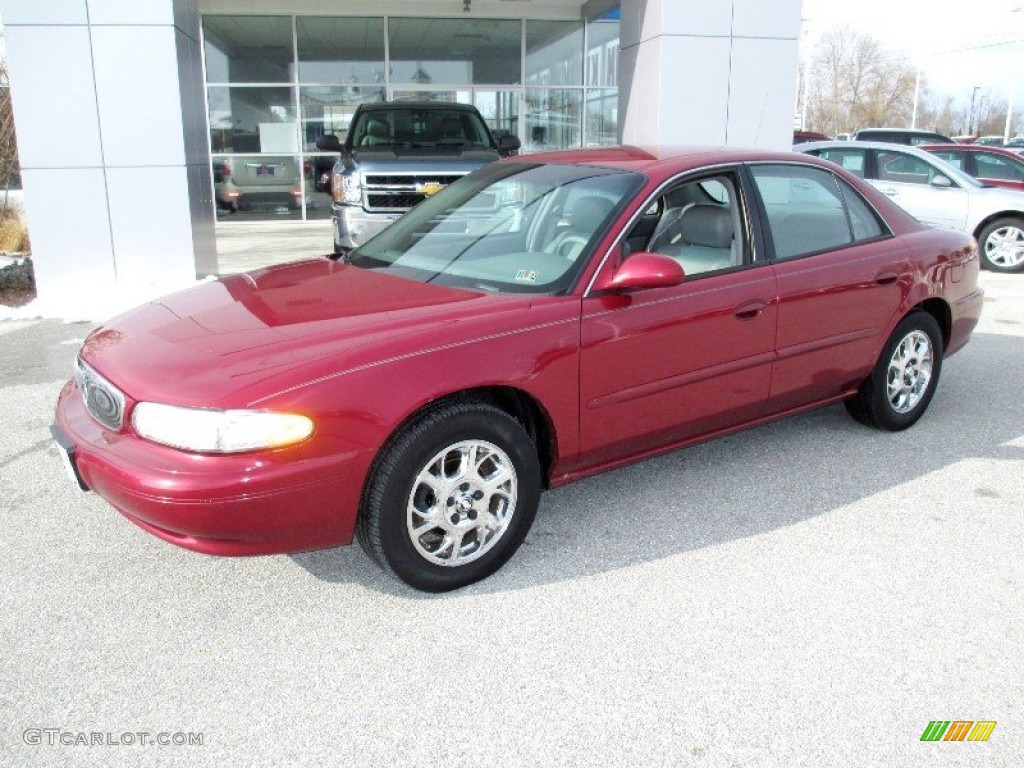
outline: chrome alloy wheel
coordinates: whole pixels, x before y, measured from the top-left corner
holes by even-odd
[[[508,455],[494,444],[480,440],[469,440],[456,443],[441,450],[423,467],[414,480],[407,506],[407,529],[413,545],[419,554],[432,563],[452,567],[464,565],[477,559],[493,548],[506,531],[516,509],[517,493],[517,479],[514,465]]]
[[[895,348],[889,362],[887,374],[887,395],[889,403],[894,412],[904,414],[913,410],[921,401],[927,389],[932,376],[933,364],[933,352],[931,338],[923,331],[915,330],[904,337]]]
[[[1012,225],[1007,225],[992,232],[984,243],[985,256],[991,263],[1004,268],[1014,268],[1024,263],[1024,230]]]

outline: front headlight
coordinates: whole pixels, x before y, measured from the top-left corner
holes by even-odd
[[[193,408],[143,402],[133,408],[132,424],[136,433],[145,438],[165,445],[197,452],[231,453],[280,447],[298,442],[310,436],[315,425],[308,417],[297,414],[242,410],[224,410]]]
[[[339,173],[334,174],[333,183],[334,201],[341,203],[358,204],[362,202],[362,194],[360,176],[359,172],[350,172],[345,174]]]

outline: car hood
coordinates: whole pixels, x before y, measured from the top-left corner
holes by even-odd
[[[316,377],[378,363],[383,359],[421,348],[426,338],[463,337],[479,324],[507,323],[530,304],[527,296],[498,296],[437,286],[378,273],[319,258],[222,278],[145,304],[106,323],[88,336],[80,352],[82,358],[133,399],[206,407],[240,407]]]
[[[351,156],[354,164],[360,171],[367,172],[381,171],[414,173],[424,171],[460,173],[467,173],[481,166],[500,159],[496,151],[487,149],[452,147],[410,148],[373,147],[354,149]]]

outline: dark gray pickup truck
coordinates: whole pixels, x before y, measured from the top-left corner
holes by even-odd
[[[317,143],[318,149],[342,153],[332,173],[334,248],[336,253],[346,253],[365,242],[423,199],[477,168],[519,150],[520,142],[515,136],[503,136],[496,142],[478,111],[470,105],[440,102],[382,102],[358,106],[343,145],[333,134],[322,137]]]

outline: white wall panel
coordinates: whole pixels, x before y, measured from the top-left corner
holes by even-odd
[[[102,165],[102,158],[88,28],[83,26],[8,26],[4,29],[18,138],[19,154],[22,168],[97,167]]]
[[[729,109],[729,124],[727,140],[730,145],[783,149],[791,147],[797,82],[798,48],[795,41],[771,39],[737,38],[733,41]]]
[[[0,15],[5,26],[26,24],[41,25],[87,24],[87,9],[86,0],[0,0]]]
[[[734,11],[733,34],[739,37],[772,37],[798,39],[800,34],[802,0],[772,0],[768,3],[763,0],[732,0]]]
[[[38,294],[52,306],[77,301],[76,293],[106,292],[115,285],[115,274],[103,169],[66,169],[23,169],[22,174],[25,197],[25,211],[32,239],[33,261]]]
[[[174,21],[173,0],[88,0],[89,18],[91,25],[172,25]]]
[[[190,207],[186,170],[184,166],[173,167],[109,168],[106,173],[114,247],[119,282],[128,286],[151,286],[160,291],[172,291],[194,281]]]
[[[167,25],[159,27],[92,27],[92,33],[99,111],[105,159],[108,167],[151,165],[181,165],[185,164],[181,102],[178,77],[173,76],[178,66],[174,27]]]

